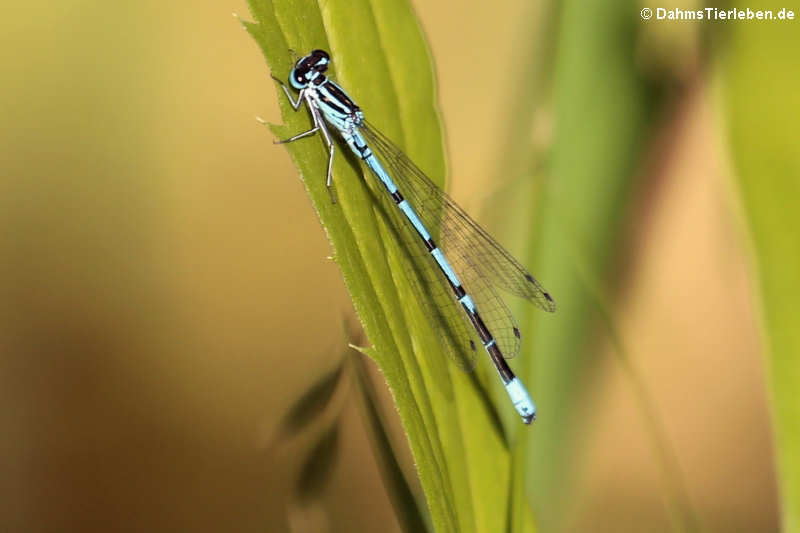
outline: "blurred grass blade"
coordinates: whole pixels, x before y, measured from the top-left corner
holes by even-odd
[[[341,361],[335,368],[321,376],[290,408],[284,416],[279,428],[281,438],[289,438],[304,430],[309,424],[318,419],[321,413],[326,409],[334,395],[341,378],[344,365]]]
[[[525,487],[524,471],[520,470],[512,470],[511,490],[511,494],[508,511],[508,524],[507,531],[510,533],[536,533],[538,530],[531,508],[528,504]]]
[[[624,221],[636,171],[659,95],[641,76],[632,51],[640,22],[637,5],[629,1],[587,2],[569,1],[561,3],[554,26],[559,28],[553,69],[554,131],[547,175],[541,187],[534,188],[528,210],[530,219],[519,227],[535,227],[525,261],[554,295],[559,311],[552,316],[525,310],[534,341],[526,343],[523,375],[531,383],[540,411],[535,436],[522,432],[517,437],[526,441],[515,447],[515,468],[525,470],[528,494],[533,496],[536,517],[543,530],[561,530],[574,472],[570,468],[577,443],[573,432],[576,408],[583,389],[580,384],[592,371],[592,361],[586,359],[587,349],[598,315],[576,269],[574,249],[580,250],[585,258],[584,266],[595,279],[606,280],[613,267],[618,235]]]
[[[761,297],[761,312],[768,383],[771,399],[781,506],[782,532],[800,533],[800,402],[797,391],[800,386],[800,310],[797,299],[800,282],[800,210],[796,207],[800,194],[800,83],[797,54],[800,49],[800,34],[797,20],[728,25],[731,49],[727,53],[725,73],[726,101],[732,155],[755,254],[754,282]],[[772,8],[776,14],[783,6],[778,1],[759,4],[758,9]],[[800,15],[794,7],[795,17]]]
[[[643,378],[634,364],[614,322],[609,302],[598,282],[587,272],[581,268],[585,261],[578,259],[576,265],[580,272],[580,278],[584,285],[586,292],[593,300],[594,307],[597,311],[618,363],[628,380],[641,413],[654,455],[659,465],[663,479],[663,487],[666,509],[675,531],[694,532],[701,531],[702,527],[692,505],[681,467],[665,426],[663,418],[659,412]],[[576,257],[580,257],[580,251],[576,251]]]
[[[360,393],[359,403],[362,407],[371,444],[377,462],[381,469],[383,482],[400,524],[403,530],[411,533],[430,531],[428,525],[398,461],[388,434],[386,430],[386,425],[380,413],[377,394],[367,373],[366,364],[362,355],[355,353],[349,357],[354,370],[356,386]]]
[[[339,418],[319,438],[302,467],[295,486],[295,497],[303,503],[317,498],[329,480],[338,457],[340,424]]]
[[[492,422],[484,398],[476,392],[476,383],[444,358],[441,345],[401,269],[405,252],[393,236],[371,197],[360,166],[349,155],[349,150],[340,143],[334,167],[334,184],[340,203],[333,205],[324,183],[327,156],[320,140],[314,138],[284,145],[300,170],[304,184],[328,236],[360,320],[374,349],[368,351],[376,360],[390,388],[410,444],[435,529],[439,531],[503,531],[507,516],[496,510],[507,508],[509,455],[503,435]],[[256,23],[243,23],[262,50],[273,74],[284,79],[292,68],[291,48],[301,54],[318,47],[332,51],[331,76],[343,85],[363,109],[368,118],[401,147],[436,183],[443,184],[445,168],[430,56],[417,21],[407,2],[394,0],[355,0],[348,2],[310,2],[306,0],[248,0]],[[308,111],[294,112],[278,90],[285,126],[272,126],[272,130],[279,139],[310,129]],[[265,149],[276,150],[266,140]]]

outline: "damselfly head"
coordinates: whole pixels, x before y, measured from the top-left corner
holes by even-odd
[[[330,57],[328,53],[323,50],[316,49],[311,52],[311,53],[299,59],[296,63],[290,74],[289,80],[292,86],[298,89],[302,89],[315,80],[319,78],[317,85],[324,80],[324,73],[327,69],[330,62]]]

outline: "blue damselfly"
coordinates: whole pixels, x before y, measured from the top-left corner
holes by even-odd
[[[295,112],[305,103],[314,121],[311,129],[279,142],[291,142],[320,132],[329,153],[326,184],[331,191],[335,145],[329,128],[333,129],[380,182],[380,198],[402,239],[412,261],[414,271],[409,277],[421,304],[429,308],[428,299],[430,290],[438,294],[435,323],[439,326],[443,346],[455,361],[468,368],[474,363],[475,346],[473,336],[480,340],[497,370],[514,406],[526,424],[535,419],[535,406],[524,386],[504,360],[519,353],[520,332],[509,309],[495,291],[496,287],[530,300],[546,311],[555,311],[554,300],[523,266],[414,165],[409,158],[365,119],[362,111],[339,85],[325,75],[331,58],[324,50],[315,50],[297,61],[289,76],[290,85],[300,93],[293,100],[290,89],[276,77]]]

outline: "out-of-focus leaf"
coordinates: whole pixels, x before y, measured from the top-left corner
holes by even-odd
[[[547,531],[563,528],[564,506],[569,500],[572,456],[575,452],[574,414],[583,389],[582,382],[591,372],[593,362],[586,358],[588,342],[599,317],[578,269],[590,272],[593,279],[606,280],[613,267],[617,237],[625,219],[636,171],[658,100],[658,92],[640,76],[633,51],[640,20],[638,4],[628,1],[583,2],[570,0],[561,4],[553,25],[559,29],[553,66],[554,134],[546,172],[541,185],[532,189],[527,219],[516,226],[531,228],[526,262],[556,300],[559,310],[552,316],[527,309],[519,317],[528,319],[529,342],[524,345],[527,352],[521,373],[527,379],[536,398],[539,414],[534,431],[516,433],[514,472],[524,472],[527,489],[539,525]]]
[[[317,498],[329,480],[338,457],[340,424],[337,420],[328,430],[324,432],[316,443],[302,467],[295,486],[295,495],[299,501],[307,501]]]
[[[667,511],[676,530],[688,533],[701,531],[702,527],[690,499],[680,465],[659,412],[642,377],[635,366],[618,332],[611,315],[608,300],[599,290],[597,281],[584,274],[583,278],[589,295],[593,298],[608,339],[613,347],[616,360],[627,378],[647,429],[655,458],[661,470],[664,496]]]
[[[367,373],[365,360],[359,355],[353,355],[351,359],[356,379],[356,385],[361,394],[361,401],[373,450],[377,461],[381,469],[383,481],[399,522],[404,531],[416,533],[429,531],[429,527],[403,472],[398,461],[378,405],[377,395]]]
[[[800,61],[800,13],[795,6],[768,1],[749,8],[794,10],[795,20],[769,21],[742,21],[728,26],[730,32],[724,77],[727,115],[730,131],[731,150],[755,254],[755,285],[760,293],[765,356],[767,364],[768,389],[771,395],[783,532],[800,533],[800,401],[797,396],[800,385],[800,308],[797,295],[800,284],[800,210],[797,206],[800,195]]]
[[[343,369],[343,363],[340,362],[337,366],[319,378],[290,408],[284,416],[279,428],[282,438],[289,438],[300,432],[319,417],[329,404],[339,384]]]

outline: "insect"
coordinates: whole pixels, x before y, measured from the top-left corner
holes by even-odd
[[[402,238],[425,287],[416,286],[418,292],[431,291],[448,296],[434,301],[445,302],[444,308],[434,309],[444,346],[454,360],[466,367],[472,366],[476,349],[473,337],[477,335],[497,370],[513,405],[527,425],[536,418],[536,408],[526,389],[505,361],[519,352],[520,333],[512,314],[497,293],[495,287],[530,300],[546,311],[555,312],[555,301],[531,274],[433,182],[397,147],[366,120],[363,113],[342,87],[325,75],[331,61],[329,54],[322,50],[314,50],[296,62],[289,76],[290,86],[299,92],[296,101],[286,84],[276,77],[295,112],[304,104],[313,118],[313,128],[278,142],[287,143],[320,133],[329,153],[326,184],[331,191],[335,145],[331,134],[334,130],[358,158],[363,161],[380,184],[381,197]],[[424,306],[426,298],[420,295]],[[452,307],[461,311],[451,312]],[[433,231],[439,240],[434,240]]]

